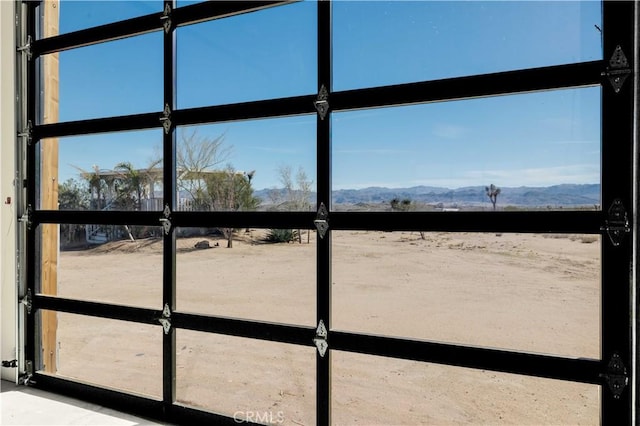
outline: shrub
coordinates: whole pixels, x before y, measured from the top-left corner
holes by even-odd
[[[298,231],[290,229],[270,229],[268,233],[265,238],[265,241],[275,243],[290,242],[295,241],[298,237]]]

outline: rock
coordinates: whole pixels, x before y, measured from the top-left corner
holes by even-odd
[[[197,249],[207,249],[211,248],[209,241],[205,240],[204,240],[197,242],[194,247]]]

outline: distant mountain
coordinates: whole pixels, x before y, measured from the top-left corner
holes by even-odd
[[[369,187],[361,189],[341,189],[333,192],[333,204],[370,204],[389,203],[392,199],[397,198],[401,200],[406,199],[421,203],[448,206],[458,205],[463,206],[473,206],[486,205],[490,203],[486,195],[484,186],[465,187],[454,189],[426,186],[417,186],[406,188]],[[498,199],[498,206],[556,207],[575,206],[592,206],[600,203],[600,184],[563,184],[546,187],[501,187],[501,193]],[[262,199],[264,204],[269,204],[269,193],[274,190],[265,189],[254,192],[256,196]],[[315,202],[316,194],[312,192],[311,201]]]

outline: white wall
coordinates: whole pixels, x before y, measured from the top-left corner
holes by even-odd
[[[1,341],[0,352],[2,360],[11,360],[16,358],[16,303],[17,299],[16,284],[16,223],[16,214],[14,182],[15,172],[15,141],[16,137],[15,114],[15,26],[14,1],[0,1],[0,290],[0,307]],[[16,381],[18,372],[16,368],[1,368],[1,379]],[[7,197],[11,197],[11,202],[7,203]]]

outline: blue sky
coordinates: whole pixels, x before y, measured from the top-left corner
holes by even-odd
[[[494,183],[499,186],[544,186],[563,183],[598,183],[600,179],[600,88],[596,87],[368,110],[334,113],[332,120],[332,181],[335,189],[375,186],[400,187],[422,185],[456,187]],[[334,3],[333,90],[352,89],[601,59],[601,8],[598,2],[557,1],[551,2],[338,1]],[[178,108],[185,108],[309,94],[316,91],[316,3],[304,2],[178,29]],[[162,110],[162,33],[154,33],[60,53],[60,121],[65,121]],[[238,170],[256,170],[255,189],[277,187],[279,166],[303,167],[315,182],[315,115],[198,126],[200,136],[214,138],[222,134],[232,153],[227,160]],[[78,175],[77,167],[89,170],[94,164],[105,170],[124,160],[143,168],[161,153],[161,130],[64,138],[60,139],[60,181]],[[162,10],[161,1],[62,1],[60,7],[60,32],[67,32]]]

